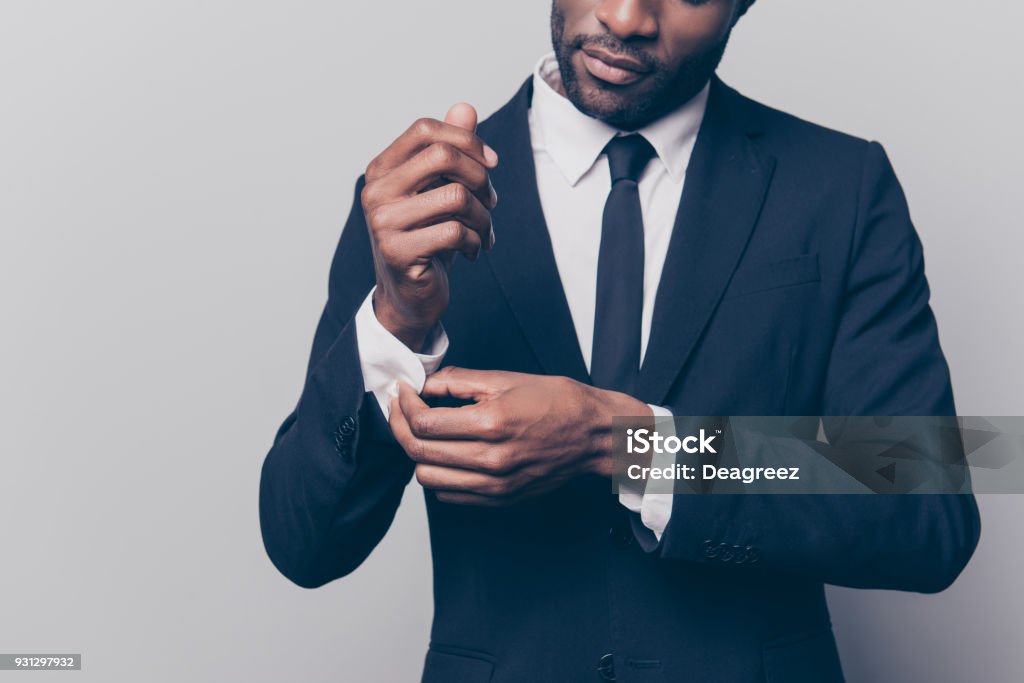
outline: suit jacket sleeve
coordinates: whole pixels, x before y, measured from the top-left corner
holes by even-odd
[[[921,495],[676,495],[669,524],[657,551],[665,558],[709,564],[729,564],[740,572],[780,572],[843,586],[935,592],[950,586],[969,560],[980,535],[980,521],[974,497],[966,494],[927,494]],[[911,222],[904,195],[883,149],[876,142],[866,146],[858,215],[849,248],[846,294],[830,360],[822,404],[823,416],[927,415],[952,416],[955,412],[948,369],[940,347],[925,277],[921,244]],[[825,418],[824,426],[831,441],[841,421]]]
[[[394,440],[377,402],[365,390],[361,374],[354,316],[375,280],[367,227],[359,198],[365,179],[358,179],[354,202],[331,266],[329,295],[316,331],[302,392],[297,406],[280,427],[262,467],[259,497],[260,524],[265,548],[274,565],[288,578],[302,587],[317,587],[353,571],[369,554],[389,528],[414,466]]]

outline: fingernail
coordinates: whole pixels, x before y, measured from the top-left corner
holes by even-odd
[[[496,165],[498,161],[498,157],[497,154],[489,145],[485,144],[483,149],[484,151],[485,160],[492,165]]]
[[[496,235],[492,221],[490,228],[490,238],[489,242],[490,244],[490,248],[493,249],[496,239]]]
[[[498,198],[496,191],[492,184],[491,184],[489,180],[490,198],[490,203],[492,209],[496,206]]]

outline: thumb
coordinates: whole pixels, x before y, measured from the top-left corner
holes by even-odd
[[[474,107],[466,103],[457,103],[449,109],[443,122],[470,131],[475,131],[478,121],[478,114]]]

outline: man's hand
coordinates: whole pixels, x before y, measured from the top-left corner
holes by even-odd
[[[493,506],[505,505],[554,490],[570,479],[586,472],[611,476],[612,417],[653,415],[649,406],[625,394],[598,389],[567,378],[447,367],[426,379],[423,396],[468,398],[476,402],[460,408],[429,408],[409,386],[401,384],[399,394],[392,404],[389,423],[397,440],[416,463],[416,477],[423,486],[435,490],[439,500],[454,503]]]
[[[366,183],[360,199],[367,220],[373,252],[377,287],[374,297],[374,312],[383,326],[414,351],[420,352],[427,336],[447,308],[449,298],[447,273],[457,251],[474,261],[482,248],[490,248],[494,241],[490,212],[498,200],[489,179],[489,171],[497,165],[497,154],[476,135],[477,113],[469,104],[457,104],[448,113],[444,122],[421,118],[370,163],[365,172]]]

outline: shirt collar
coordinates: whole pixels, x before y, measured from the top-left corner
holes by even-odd
[[[542,57],[534,69],[532,107],[535,120],[539,127],[545,149],[570,184],[574,186],[595,164],[608,142],[623,131],[583,113],[555,89],[560,82],[560,73],[553,51]],[[676,182],[682,182],[706,109],[710,86],[706,87],[687,103],[635,132],[644,136],[654,149],[669,175]]]

